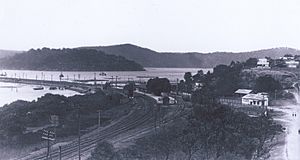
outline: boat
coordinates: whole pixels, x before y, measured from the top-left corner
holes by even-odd
[[[104,72],[99,73],[100,76],[104,76],[108,75]]]
[[[49,87],[49,90],[57,90],[57,87]]]
[[[33,90],[43,90],[45,88],[43,87],[34,87]]]
[[[3,73],[1,73],[0,76],[2,77],[6,77],[7,75],[7,73],[5,72]]]

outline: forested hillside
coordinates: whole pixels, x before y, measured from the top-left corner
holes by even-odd
[[[31,70],[42,70],[65,71],[139,71],[144,70],[142,66],[134,61],[128,60],[121,56],[112,55],[108,55],[100,51],[93,50],[89,49],[54,49],[44,48],[35,50],[32,49],[26,52],[9,57],[7,57],[0,59],[0,68],[3,69]]]

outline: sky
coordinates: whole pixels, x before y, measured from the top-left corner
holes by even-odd
[[[0,48],[12,50],[27,50],[31,48],[40,48],[44,47],[55,48],[66,48],[84,46],[100,46],[126,43],[130,43],[158,51],[192,52],[193,51],[201,52],[230,51],[236,52],[279,47],[285,47],[300,48],[300,0],[0,0]]]

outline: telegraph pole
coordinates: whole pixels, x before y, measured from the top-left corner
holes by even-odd
[[[116,85],[115,85],[117,89],[117,84],[118,76],[116,76],[116,82],[115,80]]]
[[[54,141],[55,139],[55,133],[50,131],[51,130],[43,130],[42,137],[42,139],[47,140],[47,157],[46,155],[47,159],[48,160],[49,159],[50,151],[50,141]]]
[[[176,81],[177,85],[176,83],[176,93],[178,96],[178,89],[179,91],[178,83],[179,79],[177,77]]]
[[[63,147],[59,146],[59,160],[62,160],[62,154],[61,156],[62,152],[62,148]]]
[[[96,73],[94,73],[94,85],[96,85]]]
[[[47,134],[47,138],[48,136],[47,143],[47,160],[49,158],[50,152],[50,140],[49,139],[50,135],[50,131],[48,129]]]
[[[101,126],[101,110],[98,110],[98,130]]]
[[[80,124],[80,108],[78,105],[78,156],[79,160],[81,160],[81,147],[80,144],[81,146],[80,140],[81,142],[81,138],[80,129],[81,131]]]

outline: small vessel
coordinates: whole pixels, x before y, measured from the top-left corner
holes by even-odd
[[[99,73],[100,76],[104,76],[108,75],[104,72]]]
[[[60,82],[64,76],[62,72],[61,73],[59,76]]]
[[[45,88],[43,87],[34,87],[33,90],[43,90]]]
[[[7,73],[5,72],[3,73],[1,73],[0,76],[2,77],[6,77],[7,75]]]
[[[49,87],[49,90],[57,90],[57,87]]]

